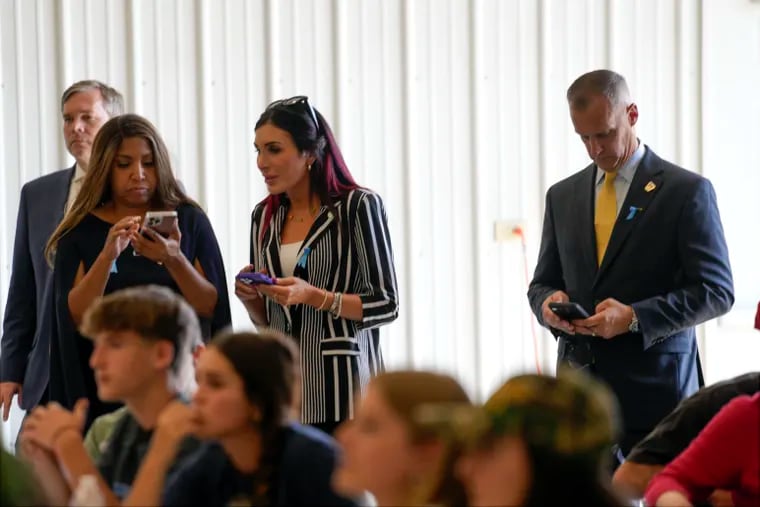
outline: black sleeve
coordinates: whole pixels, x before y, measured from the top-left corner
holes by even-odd
[[[201,209],[188,205],[187,211],[192,214],[192,228],[195,258],[189,260],[192,264],[197,259],[201,266],[207,280],[217,289],[217,302],[211,322],[211,336],[231,325],[231,313],[223,258],[214,231],[206,214]]]
[[[354,501],[338,495],[333,490],[331,484],[333,472],[337,461],[338,452],[336,447],[325,445],[316,445],[315,444],[295,446],[289,450],[283,460],[282,465],[279,496],[283,499],[283,505],[322,505],[352,507],[359,505]]]
[[[757,381],[755,377],[745,375],[704,388],[682,402],[654,428],[655,429],[633,448],[626,459],[635,463],[654,465],[666,465],[682,452],[720,410],[725,404],[738,395],[752,393],[753,389],[757,389]]]
[[[119,453],[125,445],[126,431],[132,416],[126,413],[115,422],[108,437],[108,442],[102,452],[97,461],[96,465],[101,476],[108,486],[113,490],[114,484],[116,465],[119,458]]]
[[[368,193],[363,195],[357,207],[353,237],[363,289],[359,295],[362,305],[362,319],[356,326],[365,329],[374,328],[394,321],[398,316],[398,293],[393,253],[387,219],[382,200],[378,194]]]
[[[169,473],[166,480],[162,500],[162,506],[183,506],[210,505],[206,493],[208,475],[211,470],[204,470],[204,466],[209,468],[207,463],[195,453],[181,463],[177,464],[173,471]]]
[[[542,305],[546,298],[557,290],[565,290],[562,268],[556,234],[552,204],[553,188],[546,193],[545,212],[543,222],[543,228],[538,258],[533,277],[529,285],[527,295],[531,309],[539,322],[543,326],[548,327],[544,321],[542,311]],[[549,328],[556,338],[559,332],[555,329]]]
[[[35,276],[29,237],[27,203],[27,185],[22,188],[17,219],[10,284],[3,323],[3,329],[0,358],[0,381],[23,383],[27,362],[27,358],[32,348],[37,320],[36,309],[37,296],[36,291]]]
[[[77,271],[84,257],[77,238],[88,231],[82,230],[83,224],[80,224],[60,238],[55,256],[53,275],[53,305],[55,317],[51,339],[51,367],[49,387],[50,401],[57,401],[71,410],[76,400],[88,395],[82,371],[86,365],[81,364],[82,350],[84,344],[80,343],[76,326],[71,316],[68,304],[68,296],[73,286]]]

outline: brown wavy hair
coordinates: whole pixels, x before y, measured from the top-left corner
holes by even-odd
[[[156,170],[157,186],[150,203],[150,210],[164,210],[175,209],[181,204],[185,203],[200,207],[196,202],[188,197],[174,176],[168,150],[158,131],[150,121],[136,114],[124,114],[112,118],[102,126],[94,140],[89,166],[81,188],[72,206],[49,239],[45,249],[45,257],[52,268],[59,240],[78,225],[89,213],[112,200],[111,175],[116,155],[123,141],[128,138],[144,138],[151,149]]]

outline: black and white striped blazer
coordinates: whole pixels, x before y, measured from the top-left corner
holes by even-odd
[[[355,390],[363,391],[371,377],[383,370],[378,327],[396,319],[398,314],[398,292],[391,243],[384,206],[379,195],[365,189],[355,189],[337,201],[333,211],[323,205],[301,246],[294,275],[317,287],[336,292],[360,295],[363,308],[362,321],[334,318],[328,311],[320,311],[308,305],[297,305],[286,308],[266,297],[266,310],[269,326],[294,337],[299,345],[303,388],[301,418],[304,423],[318,423],[338,421],[353,418]],[[286,204],[282,204],[273,213],[268,226],[261,237],[265,207],[262,202],[253,210],[251,233],[251,263],[256,271],[265,267],[270,274],[282,276],[279,254],[281,233],[287,214]]]

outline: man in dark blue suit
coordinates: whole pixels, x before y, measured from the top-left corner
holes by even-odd
[[[536,318],[558,338],[558,361],[586,369],[609,384],[621,403],[624,430],[618,445],[623,456],[681,401],[699,389],[698,356],[694,326],[726,313],[734,303],[733,286],[727,248],[713,188],[708,180],[662,159],[636,138],[635,127],[639,113],[623,77],[609,70],[599,70],[582,75],[567,91],[571,120],[593,163],[581,171],[552,186],[547,193],[542,240],[536,270],[527,295]],[[549,309],[549,302],[578,302],[591,316],[585,319],[564,320]]]
[[[61,107],[63,122],[63,132],[67,149],[77,161],[73,167],[42,176],[25,184],[21,191],[10,284],[0,345],[0,404],[3,414],[3,421],[7,420],[14,394],[19,396],[19,407],[29,410],[44,400],[50,371],[50,336],[52,323],[52,277],[43,252],[49,237],[73,203],[86,173],[93,141],[100,127],[110,118],[123,112],[123,97],[118,91],[98,81],[88,80],[74,83],[62,94]]]

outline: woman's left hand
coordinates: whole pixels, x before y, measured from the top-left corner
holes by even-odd
[[[300,304],[310,304],[316,291],[321,291],[307,282],[297,277],[287,277],[283,278],[277,278],[275,285],[267,285],[261,284],[256,286],[259,292],[272,299],[279,304],[285,307]]]
[[[144,226],[141,231],[133,233],[130,238],[133,248],[137,254],[141,255],[159,264],[162,264],[173,258],[177,257],[182,254],[180,248],[181,234],[176,220],[168,238],[163,236],[148,226]]]

